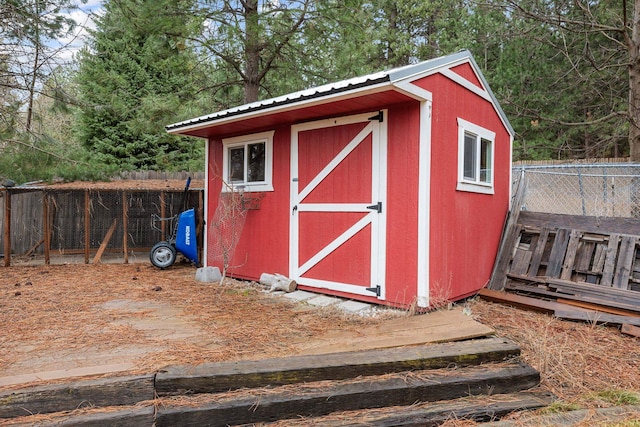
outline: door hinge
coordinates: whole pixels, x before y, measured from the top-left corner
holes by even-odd
[[[375,210],[379,213],[382,213],[382,202],[377,202],[377,204],[367,206],[366,208],[370,210]]]
[[[384,118],[384,116],[383,111],[379,111],[376,115],[369,118],[367,119],[371,121],[376,120],[379,122],[383,122]]]
[[[366,288],[367,291],[375,293],[378,298],[381,294],[381,289],[380,285],[376,285],[375,287]]]

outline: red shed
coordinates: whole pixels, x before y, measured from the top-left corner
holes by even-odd
[[[207,167],[205,217],[211,226],[221,196],[231,188],[244,190],[244,197],[256,199],[259,203],[246,213],[242,231],[230,263],[232,277],[257,280],[263,272],[284,274],[297,281],[299,289],[401,307],[429,307],[475,294],[490,278],[510,200],[513,130],[469,51],[461,51],[456,54],[236,107],[167,126],[170,133],[206,138]],[[211,249],[215,237],[210,226],[205,245],[205,264],[222,267]]]

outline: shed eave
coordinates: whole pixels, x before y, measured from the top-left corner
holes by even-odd
[[[453,54],[428,60],[423,62],[324,85],[288,94],[278,97],[243,105],[211,114],[198,117],[166,126],[166,131],[173,134],[202,137],[202,129],[213,128],[248,120],[264,115],[272,115],[324,104],[388,90],[399,92],[407,96],[420,100],[430,98],[427,93],[410,87],[413,80],[419,79],[468,62],[483,86],[500,118],[508,132],[513,138],[515,132],[469,50],[462,50]]]
[[[276,114],[306,108],[338,101],[382,92],[390,90],[398,91],[388,80],[372,85],[366,86],[346,91],[342,91],[326,94],[319,96],[285,102],[270,107],[266,106],[252,108],[247,108],[243,111],[238,109],[232,109],[171,125],[166,127],[168,133],[175,134],[184,134],[188,135],[193,132],[207,128],[216,127],[247,120],[263,115]]]

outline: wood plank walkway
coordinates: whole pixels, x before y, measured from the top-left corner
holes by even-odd
[[[486,336],[493,334],[493,329],[474,320],[471,316],[464,314],[462,308],[457,308],[450,310],[442,310],[418,315],[402,317],[384,321],[362,329],[356,332],[331,331],[312,342],[298,343],[300,350],[295,354],[321,354],[337,352],[366,350],[371,349],[456,341]]]

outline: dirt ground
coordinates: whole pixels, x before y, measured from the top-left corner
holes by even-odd
[[[258,284],[231,281],[224,285],[201,284],[194,280],[194,267],[178,264],[163,272],[144,262],[125,265],[121,264],[28,266],[0,267],[0,377],[28,378],[36,371],[81,369],[88,358],[108,371],[151,372],[168,365],[287,356],[299,352],[311,341],[330,331],[357,331],[364,326],[398,316],[397,312],[372,318],[346,314],[335,310],[313,307],[266,294]],[[542,387],[552,392],[567,403],[592,408],[627,403],[630,395],[640,399],[640,339],[621,334],[615,327],[569,322],[476,299],[461,302],[476,320],[495,329],[498,335],[510,338],[521,346],[524,360],[542,373]]]
[[[134,264],[77,264],[42,266],[18,266],[0,269],[0,364],[0,377],[12,376],[19,380],[28,379],[29,373],[77,369],[88,366],[105,366],[105,371],[150,372],[171,364],[194,364],[227,360],[257,359],[287,355],[314,336],[335,328],[355,328],[371,320],[345,317],[331,311],[315,310],[265,294],[260,286],[244,282],[231,282],[223,286],[199,283],[194,280],[195,267],[177,264],[166,270],[157,269],[148,263]]]

